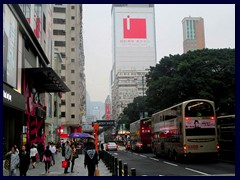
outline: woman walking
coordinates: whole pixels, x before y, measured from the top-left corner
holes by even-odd
[[[50,165],[51,161],[52,153],[49,149],[49,146],[47,146],[46,149],[43,154],[43,160],[45,163],[45,172],[46,174],[49,173]]]
[[[19,151],[20,162],[20,166],[19,168],[20,172],[20,176],[26,176],[27,172],[29,168],[30,162],[30,156],[29,152],[26,151],[26,147],[23,145],[20,152]]]
[[[74,167],[75,161],[77,154],[76,153],[76,149],[74,144],[71,145],[72,150],[71,159],[70,158],[71,164],[71,173],[74,173],[73,169]]]
[[[16,176],[17,169],[19,164],[19,155],[18,155],[16,147],[13,146],[11,149],[11,151],[6,154],[6,158],[9,158],[9,166],[10,164],[9,169],[9,176]]]
[[[30,150],[30,155],[32,162],[32,167],[35,168],[36,162],[36,154],[38,154],[37,148],[35,146],[34,144]]]
[[[98,164],[98,155],[94,148],[94,143],[92,142],[91,141],[86,149],[84,163],[84,165],[85,169],[87,165],[88,171],[88,176],[94,176],[95,169]]]

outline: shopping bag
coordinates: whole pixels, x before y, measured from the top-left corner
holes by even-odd
[[[95,171],[94,176],[100,176],[100,173],[98,168],[96,168]]]
[[[36,154],[36,159],[39,159],[39,154]]]
[[[51,159],[50,158],[45,156],[44,154],[43,157],[43,161],[51,161]]]
[[[68,161],[62,161],[62,168],[68,168]]]

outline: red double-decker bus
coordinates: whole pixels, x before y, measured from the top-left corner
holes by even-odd
[[[130,146],[131,150],[136,151],[151,151],[151,119],[149,116],[148,118],[144,118],[136,121],[130,124]]]

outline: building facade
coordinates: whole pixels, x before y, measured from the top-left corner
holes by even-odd
[[[112,118],[117,119],[123,109],[127,104],[132,102],[134,98],[140,95],[138,84],[139,84],[141,80],[141,84],[146,84],[144,79],[144,83],[142,83],[142,78],[143,74],[146,74],[150,66],[155,66],[156,62],[155,22],[154,5],[150,4],[114,4],[112,7],[112,18],[113,50],[113,66],[111,72],[111,86],[112,92],[111,96],[112,102]],[[143,89],[146,91],[146,88]]]
[[[183,50],[185,54],[186,52],[205,48],[205,43],[204,26],[204,22],[203,18],[199,17],[186,17],[182,20],[183,30]]]
[[[54,48],[58,50],[62,57],[61,72],[61,77],[64,82],[68,85],[71,90],[71,92],[62,95],[60,107],[61,107],[61,129],[63,129],[63,134],[67,134],[75,132],[81,132],[82,117],[85,113],[86,109],[86,89],[84,67],[84,53],[83,48],[82,25],[82,5],[78,4],[53,4],[53,30]]]
[[[4,33],[3,50],[4,54],[3,59],[3,113],[4,124],[3,129],[4,151],[9,151],[12,146],[16,144],[19,148],[22,144],[27,144],[29,148],[33,143],[46,143],[46,134],[45,130],[46,124],[47,114],[51,112],[47,102],[46,94],[62,92],[66,92],[70,90],[50,66],[51,49],[47,55],[41,43],[40,35],[30,24],[32,18],[26,16],[27,14],[31,14],[34,8],[34,6],[27,4],[3,4],[3,35]],[[40,19],[34,23],[40,26],[39,30],[44,27],[47,29],[46,19],[41,22]],[[41,12],[38,17],[42,17],[44,11],[42,9]]]

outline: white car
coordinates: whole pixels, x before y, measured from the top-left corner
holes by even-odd
[[[113,150],[117,151],[118,147],[118,145],[114,142],[108,142],[106,145],[106,151]]]

